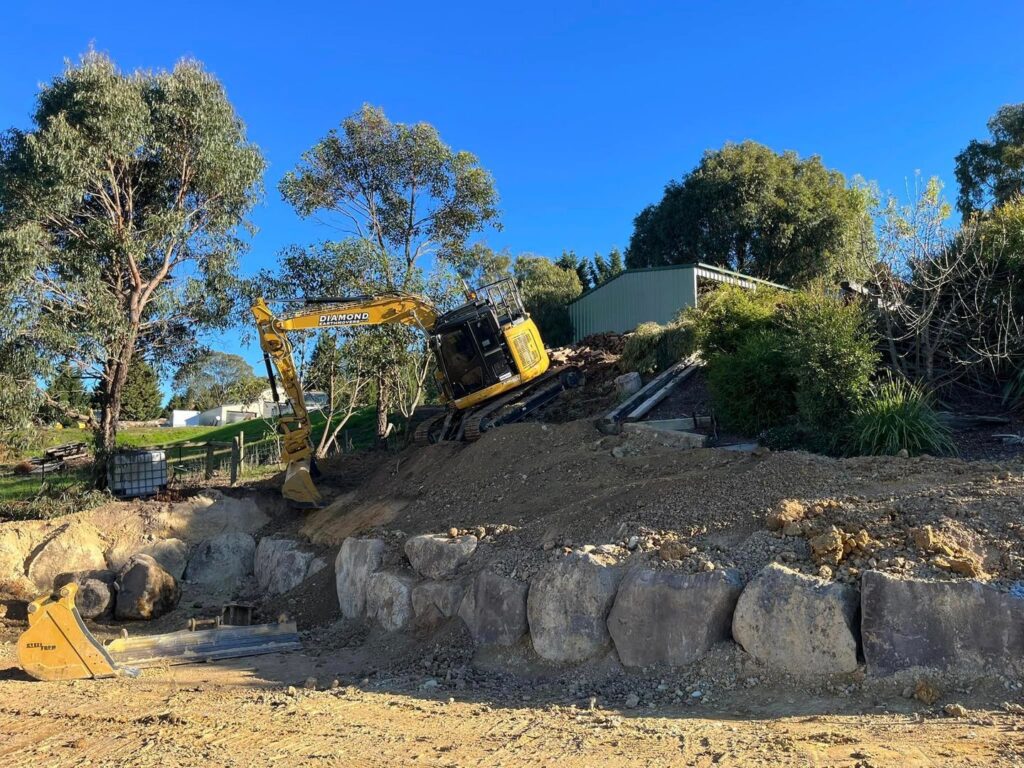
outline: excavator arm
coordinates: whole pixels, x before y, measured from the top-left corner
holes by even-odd
[[[297,506],[314,507],[320,506],[321,496],[313,481],[316,471],[311,438],[311,424],[288,335],[290,331],[396,324],[414,325],[428,332],[434,327],[439,313],[428,301],[411,294],[388,294],[374,297],[309,299],[302,309],[276,316],[262,297],[251,308],[256,324],[275,400],[280,402],[273,370],[292,405],[293,414],[279,418],[278,428],[282,436],[282,461],[287,467],[282,494]]]

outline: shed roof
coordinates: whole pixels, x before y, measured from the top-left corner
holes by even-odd
[[[627,269],[601,284],[587,290],[582,293],[572,301],[570,305],[608,285],[624,275],[672,270],[697,270],[699,275],[714,280],[752,287],[758,285],[762,285],[783,290],[791,290],[786,286],[701,262],[653,267]]]

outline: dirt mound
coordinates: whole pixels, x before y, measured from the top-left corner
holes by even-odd
[[[1007,586],[1024,574],[1018,511],[1024,494],[1020,462],[995,463],[929,458],[869,458],[835,459],[801,452],[755,453],[718,449],[682,450],[664,446],[644,435],[601,436],[587,420],[560,425],[532,423],[502,427],[470,445],[438,445],[378,458],[379,465],[361,490],[342,499],[330,513],[347,533],[356,532],[350,524],[388,500],[403,504],[390,521],[367,519],[368,524],[406,535],[457,528],[485,534],[475,562],[526,578],[558,547],[602,547],[622,559],[690,570],[736,567],[748,575],[777,559],[805,572],[818,573],[825,562],[812,551],[811,540],[835,527],[841,542],[853,542],[832,567],[834,577],[852,581],[862,568],[873,567],[905,573],[953,578],[962,576],[940,559],[944,554],[915,548],[910,531],[929,524],[955,541],[957,552],[976,556],[986,577]],[[804,528],[768,530],[766,516],[787,498],[818,511]],[[662,546],[670,541],[679,543],[663,554]]]

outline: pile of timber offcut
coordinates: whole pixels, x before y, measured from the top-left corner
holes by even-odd
[[[544,411],[543,420],[561,422],[596,415],[606,410],[616,399],[614,380],[621,372],[617,366],[624,342],[622,335],[608,332],[587,337],[575,345],[554,349],[549,352],[553,366],[572,366],[581,369],[585,377],[585,384],[578,389],[568,391]]]

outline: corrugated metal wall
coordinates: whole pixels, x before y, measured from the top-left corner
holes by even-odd
[[[632,330],[642,322],[668,323],[683,307],[693,306],[696,301],[696,282],[694,266],[687,266],[626,272],[575,301],[568,307],[574,328],[574,337],[577,341],[593,333],[610,331],[623,332]]]

